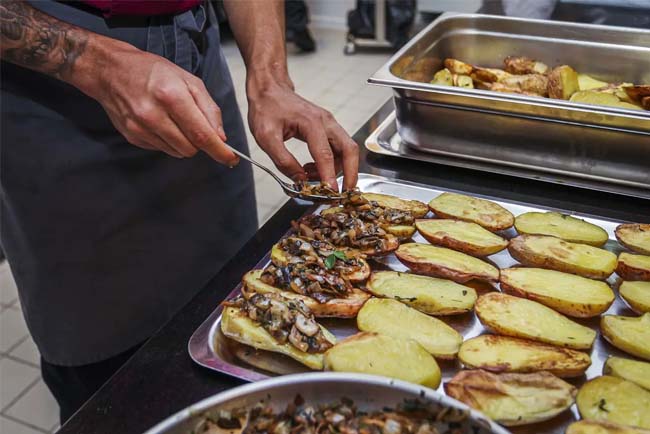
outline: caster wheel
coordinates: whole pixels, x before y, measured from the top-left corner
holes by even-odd
[[[351,55],[355,53],[356,49],[356,47],[354,43],[350,41],[349,41],[345,43],[344,50],[343,50],[345,55]]]

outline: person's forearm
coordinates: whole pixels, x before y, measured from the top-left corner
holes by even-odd
[[[3,0],[0,4],[0,57],[4,60],[54,77],[72,84],[87,93],[94,93],[97,76],[103,65],[111,62],[110,57],[117,49],[126,50],[134,49],[134,47],[116,40],[104,37],[61,21],[39,11],[23,1]]]
[[[284,2],[280,0],[224,0],[224,4],[228,17],[230,25],[247,68],[247,94],[262,92],[269,86],[280,84],[293,87],[287,70],[286,49],[284,31],[285,26],[284,11]]]

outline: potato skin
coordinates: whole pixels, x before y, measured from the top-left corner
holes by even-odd
[[[610,375],[630,381],[642,387],[647,390],[650,390],[650,363],[646,362],[618,357],[610,356],[603,367],[603,375]]]
[[[484,280],[490,282],[497,282],[499,277],[499,270],[495,267],[474,257],[449,249],[417,243],[408,243],[400,246],[395,253],[396,257],[404,264],[417,274],[447,278],[459,283],[465,283],[473,279]],[[444,263],[440,258],[434,259],[424,257],[414,251],[417,250],[426,255],[428,251],[438,254],[452,256],[457,258],[464,257],[464,265],[469,266],[464,269]]]
[[[578,350],[591,348],[597,334],[591,329],[576,323],[542,304],[533,301],[496,292],[492,292],[480,296],[475,305],[475,311],[482,324],[498,334],[522,338]],[[534,322],[529,321],[529,318],[535,318]]]
[[[606,283],[563,272],[538,268],[514,267],[500,270],[500,289],[505,293],[539,302],[559,312],[569,316],[585,318],[597,316],[606,311],[611,306],[615,299],[615,294]],[[538,282],[526,282],[525,274],[540,276],[544,278],[544,284],[541,288]],[[580,300],[575,299],[581,285],[585,288],[589,286],[592,293],[588,293]],[[598,291],[599,298],[595,297],[594,291]]]
[[[416,200],[403,199],[395,196],[377,193],[363,193],[362,195],[366,200],[378,202],[379,207],[396,209],[404,211],[410,211],[414,218],[420,218],[425,216],[429,211],[427,204]]]
[[[576,399],[578,410],[583,419],[601,420],[643,428],[650,429],[650,392],[631,382],[615,377],[605,375],[593,379],[585,383],[578,392]]]
[[[454,359],[463,340],[462,336],[452,328],[442,321],[427,315],[400,302],[392,299],[371,298],[364,305],[357,317],[357,326],[361,331],[370,332],[391,336],[397,339],[411,339],[417,342],[434,357],[442,359]]]
[[[493,232],[507,229],[514,225],[514,215],[509,211],[501,206],[491,201],[461,194],[445,192],[430,201],[428,206],[438,217],[448,219],[456,219],[464,221],[473,222]]]
[[[444,386],[446,394],[482,412],[500,424],[507,426],[516,426],[539,422],[549,419],[566,410],[573,404],[576,391],[575,387],[547,372],[541,372],[529,374],[510,373],[502,374],[495,374],[480,369],[460,371],[448,382]]]
[[[646,313],[639,317],[631,317],[615,315],[605,315],[601,317],[600,325],[602,334],[606,340],[616,347],[630,354],[646,360],[650,360],[650,313]]]
[[[356,288],[345,298],[331,299],[325,303],[321,303],[310,297],[292,292],[283,290],[266,284],[259,279],[263,270],[252,270],[244,275],[242,282],[245,287],[252,291],[262,293],[279,293],[288,298],[299,299],[303,301],[316,317],[354,318],[367,299],[370,298],[370,294]]]
[[[635,312],[642,314],[650,311],[650,282],[638,281],[623,281],[619,288],[619,294]]]
[[[630,223],[618,225],[615,231],[615,235],[620,244],[629,249],[637,253],[648,255],[650,255],[650,224],[641,224]]]
[[[460,360],[466,368],[478,368],[497,373],[502,372],[528,373],[532,372],[547,371],[559,377],[573,377],[583,375],[592,362],[589,355],[584,352],[514,337],[486,334],[468,340],[462,343],[458,355]]]
[[[345,339],[327,351],[324,358],[324,369],[342,372],[353,372],[386,376],[424,385],[434,389],[439,386],[441,379],[441,371],[432,355],[416,342],[408,339],[398,339],[388,336],[365,332],[361,332]]]
[[[557,212],[528,212],[518,215],[515,219],[515,227],[519,234],[536,235],[546,235],[558,237],[566,241],[586,244],[598,247],[603,246],[609,239],[608,233],[601,227],[569,215],[562,214]]]
[[[460,220],[442,219],[417,219],[415,225],[418,231],[424,238],[432,244],[445,247],[475,256],[486,256],[494,254],[506,248],[508,244],[508,241],[474,223],[466,222]],[[480,244],[473,240],[463,236],[463,231],[473,230],[478,235],[483,231],[485,236],[484,243]],[[448,228],[442,227],[438,228],[440,223],[451,226]]]
[[[650,434],[650,430],[643,429],[604,421],[592,420],[581,420],[570,424],[564,434]]]
[[[650,281],[650,256],[640,255],[636,255],[625,252],[621,252],[618,258],[616,273],[624,279],[634,281]]]
[[[610,276],[616,267],[616,257],[613,253],[587,245],[567,242],[558,238],[538,235],[520,235],[510,240],[508,250],[512,257],[521,263],[528,266],[551,269],[574,274],[589,278],[604,280]],[[586,265],[570,261],[562,257],[575,250],[580,250],[599,257],[600,261],[604,263],[601,268],[596,268],[591,265],[593,261]],[[551,249],[547,249],[543,251],[536,251],[530,244],[543,240],[553,245]]]

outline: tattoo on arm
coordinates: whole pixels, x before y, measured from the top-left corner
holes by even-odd
[[[54,18],[35,9],[28,4],[18,0],[1,0],[0,5],[0,50],[2,59],[34,70],[48,74],[60,79],[67,79],[71,75],[74,64],[78,57],[84,52],[88,39],[87,32]]]

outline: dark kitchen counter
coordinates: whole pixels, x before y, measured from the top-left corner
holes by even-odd
[[[74,434],[86,433],[129,434],[141,433],[173,413],[197,401],[226,389],[239,385],[242,381],[196,366],[187,354],[187,344],[191,335],[229,291],[236,285],[243,274],[252,268],[289,227],[291,220],[300,216],[307,208],[291,200],[286,203],[212,280],[203,290],[145,344],[108,383],[67,422],[59,432]],[[398,159],[369,155],[363,146],[364,140],[392,110],[392,101],[388,101],[354,136],[361,148],[361,172],[416,182],[441,187],[564,209],[616,219],[644,222],[650,222],[650,201],[494,174]]]

